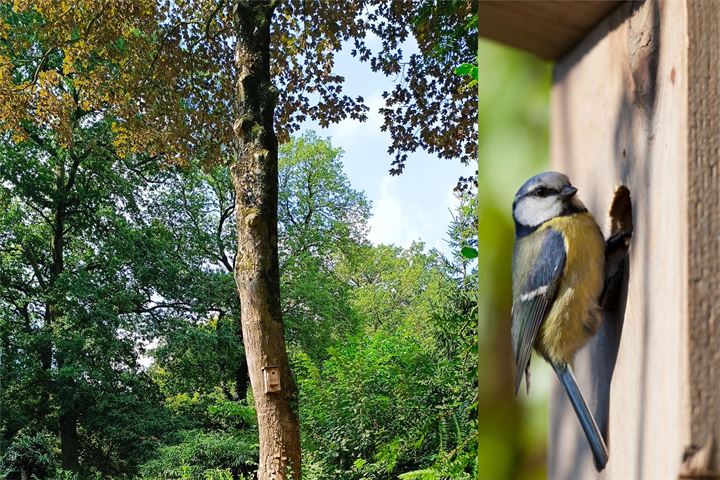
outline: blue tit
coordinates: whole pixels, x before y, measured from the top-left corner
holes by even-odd
[[[573,375],[571,366],[574,355],[598,329],[601,320],[598,302],[604,283],[605,244],[603,236],[594,218],[576,195],[577,189],[572,186],[567,176],[556,172],[545,172],[534,176],[525,182],[516,193],[513,205],[513,216],[516,229],[512,268],[513,274],[512,341],[515,364],[515,390],[517,394],[524,373],[528,373],[532,347],[552,365],[567,393],[588,439],[598,471],[604,469],[608,459],[607,447]]]

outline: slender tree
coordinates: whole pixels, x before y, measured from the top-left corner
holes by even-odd
[[[258,479],[301,478],[301,463],[299,425],[297,410],[297,390],[289,368],[281,311],[279,266],[277,242],[278,144],[273,124],[277,91],[273,85],[270,70],[270,28],[275,2],[238,1],[233,8],[237,39],[235,60],[238,72],[237,97],[239,112],[234,127],[237,137],[237,159],[231,169],[236,192],[235,214],[238,237],[238,256],[235,266],[235,275],[241,303],[243,332],[247,362],[258,418],[260,450]],[[280,391],[270,392],[266,375],[279,369]]]
[[[367,223],[370,213],[370,206],[363,193],[353,189],[343,171],[341,161],[342,149],[332,147],[329,139],[322,139],[312,132],[308,132],[282,145],[279,158],[279,244],[283,314],[286,327],[286,336],[291,344],[300,348],[314,359],[325,358],[329,346],[355,333],[359,322],[347,299],[350,288],[337,274],[337,265],[350,255],[360,246],[366,244]]]

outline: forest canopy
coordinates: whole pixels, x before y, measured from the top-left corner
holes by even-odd
[[[248,372],[248,350],[239,320],[243,305],[237,289],[238,235],[248,212],[239,210],[237,167],[243,154],[240,130],[249,139],[258,132],[237,94],[238,63],[233,49],[238,33],[237,2],[192,1],[64,2],[0,2],[0,477],[13,478],[252,478],[260,463],[258,412]],[[276,217],[269,216],[278,266],[281,310],[289,359],[298,389],[291,406],[302,422],[303,474],[308,478],[473,477],[475,453],[475,287],[473,263],[456,252],[472,241],[474,201],[465,193],[448,232],[449,254],[414,246],[371,245],[366,238],[371,205],[342,172],[342,152],[328,139],[298,128],[309,117],[324,125],[347,118],[364,119],[364,100],[342,94],[344,78],[333,70],[334,56],[344,45],[372,69],[404,79],[386,94],[382,114],[391,137],[388,160],[392,173],[401,173],[410,153],[422,148],[441,157],[468,162],[475,157],[475,94],[453,68],[474,58],[476,22],[470,2],[319,2],[314,9],[293,1],[278,3],[270,28],[271,100],[280,146],[267,154],[276,167]],[[363,41],[370,32],[383,40],[379,51],[371,51]],[[418,52],[405,56],[402,51],[408,37],[417,40]]]

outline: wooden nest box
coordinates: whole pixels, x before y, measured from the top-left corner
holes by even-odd
[[[606,471],[596,474],[585,438],[561,387],[556,386],[552,396],[548,478],[557,479],[598,478],[720,478],[720,0],[649,0],[642,2],[592,1],[480,1],[479,6],[479,32],[482,37],[525,50],[555,63],[551,98],[551,168],[567,173],[607,235],[611,225],[608,214],[615,189],[622,184],[630,190],[634,226],[626,282],[620,304],[605,313],[600,333],[575,358],[576,375],[601,428],[605,430],[610,456]],[[479,58],[479,88],[483,89],[483,69],[492,67]]]

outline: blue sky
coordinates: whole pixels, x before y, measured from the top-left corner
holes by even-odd
[[[383,105],[382,92],[393,87],[395,79],[371,71],[369,64],[358,62],[346,49],[338,55],[335,71],[346,78],[343,92],[353,97],[361,95],[370,108],[367,122],[347,120],[323,129],[314,122],[305,122],[302,129],[313,129],[321,136],[330,137],[332,145],[344,148],[345,154],[343,160],[345,173],[349,178],[353,188],[364,191],[373,206],[369,237],[372,242],[409,246],[412,241],[421,240],[430,248],[435,247],[447,253],[446,230],[451,219],[450,210],[458,203],[452,193],[459,177],[472,175],[476,169],[476,165],[463,166],[459,161],[443,160],[423,152],[410,153],[404,173],[398,176],[390,176],[388,172],[393,158],[386,152],[390,142],[389,134],[380,131],[382,119],[377,110]],[[413,44],[402,49],[409,53],[417,50]],[[376,37],[371,43],[380,44]]]

